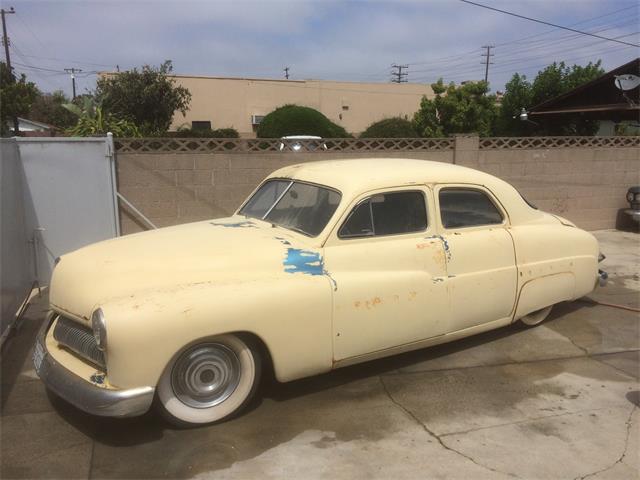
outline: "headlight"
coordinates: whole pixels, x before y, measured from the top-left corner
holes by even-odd
[[[633,202],[634,200],[634,193],[632,192],[628,192],[626,197],[628,202]]]
[[[98,349],[104,352],[106,351],[107,341],[107,336],[106,325],[104,315],[102,310],[98,307],[93,313],[91,318],[93,333]]]

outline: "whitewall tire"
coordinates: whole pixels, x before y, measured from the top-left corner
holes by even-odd
[[[221,335],[187,347],[175,355],[161,376],[157,390],[157,397],[160,409],[168,420],[179,426],[190,426],[207,424],[223,420],[240,411],[249,402],[258,386],[261,373],[261,359],[257,350],[249,340],[233,335]]]
[[[537,311],[531,313],[519,319],[521,323],[529,327],[537,326],[543,322],[548,316],[553,306],[549,306],[544,308]]]

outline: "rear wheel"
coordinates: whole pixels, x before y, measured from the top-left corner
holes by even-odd
[[[158,384],[158,399],[162,413],[173,423],[180,426],[189,426],[206,424],[221,421],[240,411],[251,400],[259,382],[261,371],[261,360],[260,356],[249,340],[233,335],[221,335],[205,342],[190,346],[177,354],[167,367]]]
[[[547,307],[531,313],[519,319],[521,323],[525,325],[530,327],[538,325],[542,323],[548,316],[551,311],[552,305]]]

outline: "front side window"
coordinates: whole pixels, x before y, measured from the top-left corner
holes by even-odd
[[[324,228],[340,203],[341,194],[328,188],[296,181],[282,180],[269,180],[263,184],[245,204],[239,212],[242,215],[265,220],[272,223],[304,234],[308,236],[317,236]]]
[[[353,238],[367,236],[375,236],[392,235],[424,231],[427,227],[427,216],[424,195],[420,192],[396,192],[375,195],[359,203],[352,211],[338,232],[339,238]]]
[[[439,194],[439,201],[442,225],[446,228],[460,228],[478,226],[499,224],[503,223],[503,216],[491,200],[487,194],[479,190],[458,188],[447,188],[441,190]]]

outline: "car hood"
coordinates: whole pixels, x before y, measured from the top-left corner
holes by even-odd
[[[174,290],[205,283],[232,283],[267,278],[276,278],[298,273],[315,275],[324,273],[320,250],[312,247],[310,241],[299,235],[261,221],[236,216],[228,218],[182,225],[122,237],[93,244],[62,256],[54,271],[50,288],[50,300],[52,307],[87,321],[94,308],[111,300],[160,289]]]

